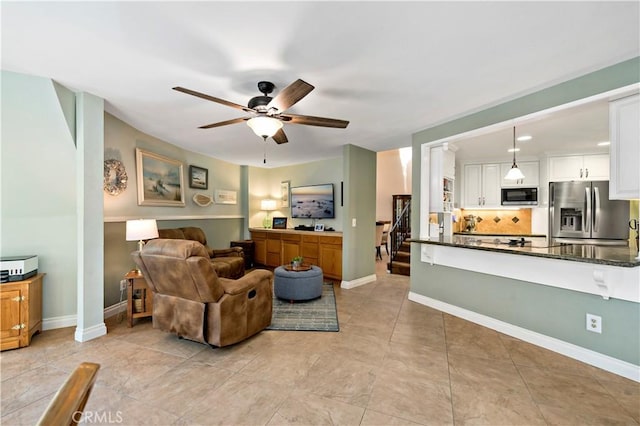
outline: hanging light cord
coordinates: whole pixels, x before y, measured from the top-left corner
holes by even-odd
[[[513,166],[516,166],[516,129],[514,125],[513,130]]]
[[[266,149],[267,145],[266,141],[267,137],[265,136],[263,136],[264,144],[264,155],[263,164],[266,164]]]

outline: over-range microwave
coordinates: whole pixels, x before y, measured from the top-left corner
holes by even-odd
[[[515,187],[513,188],[501,188],[501,205],[508,206],[520,205],[525,206],[538,205],[538,187]]]

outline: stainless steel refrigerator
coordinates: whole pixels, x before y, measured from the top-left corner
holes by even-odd
[[[572,181],[570,182],[550,182],[549,187],[549,231],[550,239],[554,242],[609,245],[628,245],[629,232],[628,227],[630,212],[630,205],[628,200],[609,200],[609,181]]]

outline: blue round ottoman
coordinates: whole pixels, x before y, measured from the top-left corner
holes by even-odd
[[[280,266],[274,270],[274,293],[278,298],[291,301],[301,301],[314,299],[320,297],[322,293],[323,277],[322,269],[316,266],[311,266],[311,269],[306,271],[287,271],[284,267]]]

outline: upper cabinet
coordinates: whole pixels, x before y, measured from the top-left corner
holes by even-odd
[[[638,94],[610,102],[609,107],[610,151],[610,161],[611,175],[609,189],[609,195],[611,199],[640,199],[640,95]]]
[[[525,177],[516,181],[504,179],[504,177],[512,166],[512,163],[501,163],[500,165],[501,187],[507,188],[510,187],[539,187],[539,161],[529,161],[527,162],[518,162],[517,164],[523,173]]]
[[[466,208],[489,207],[495,207],[499,208],[501,203],[500,196],[501,168],[499,163],[493,164],[468,164],[464,166],[464,204],[462,207]]]
[[[549,181],[556,182],[554,181],[593,180],[609,180],[609,155],[605,154],[593,154],[589,155],[580,155],[549,157]]]

